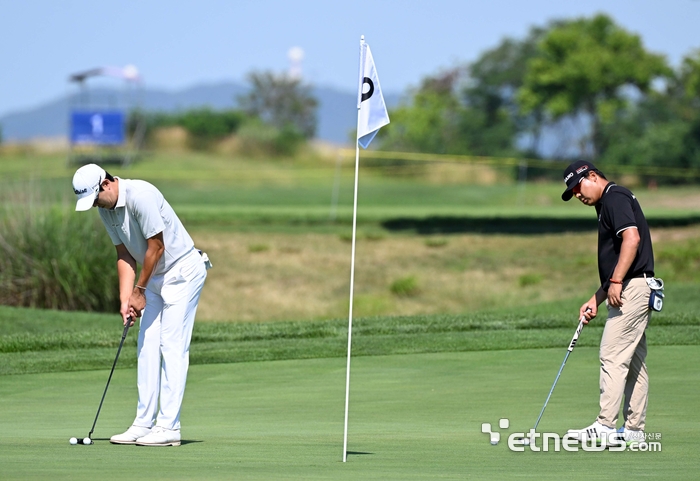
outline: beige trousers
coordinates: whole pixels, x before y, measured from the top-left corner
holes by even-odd
[[[597,421],[604,425],[615,428],[619,417],[620,407],[624,397],[623,415],[625,430],[644,430],[648,397],[648,375],[645,361],[647,350],[645,331],[651,317],[651,311],[648,306],[651,291],[644,278],[636,278],[625,282],[621,296],[623,303],[621,308],[608,307],[609,311],[600,346],[600,411]]]

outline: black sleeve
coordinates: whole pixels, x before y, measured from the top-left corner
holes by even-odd
[[[608,195],[610,196],[604,206],[605,211],[604,214],[610,221],[614,232],[617,237],[621,237],[622,231],[630,227],[637,227],[633,207],[633,199],[624,193],[611,191]]]

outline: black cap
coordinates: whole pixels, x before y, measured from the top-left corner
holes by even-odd
[[[566,189],[561,197],[563,201],[567,201],[571,199],[573,195],[573,190],[589,172],[593,171],[601,175],[601,173],[590,161],[579,160],[570,164],[564,171],[564,181],[566,185]]]

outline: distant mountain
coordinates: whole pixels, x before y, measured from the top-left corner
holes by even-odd
[[[129,109],[137,106],[146,111],[172,112],[202,107],[217,109],[235,108],[238,96],[243,95],[248,91],[248,87],[234,82],[198,85],[179,91],[171,91],[152,89],[135,89],[125,90],[91,89],[52,101],[35,108],[7,114],[0,118],[3,139],[7,141],[23,141],[38,137],[68,136],[68,107],[74,108],[84,106],[95,108],[124,108]],[[319,101],[317,135],[317,139],[335,143],[349,143],[349,133],[356,128],[357,111],[355,94],[328,87],[316,87],[313,93]],[[400,96],[396,94],[387,94],[384,99],[390,108],[398,104]]]

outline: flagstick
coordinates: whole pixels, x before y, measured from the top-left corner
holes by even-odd
[[[351,348],[352,342],[352,330],[354,287],[355,261],[356,239],[357,205],[359,174],[359,138],[356,138],[355,144],[356,148],[353,209],[352,247],[351,262],[350,290],[349,305],[348,336],[348,347],[346,377],[346,389],[343,452],[343,462],[347,462],[348,415],[349,411],[350,375]],[[360,131],[360,117],[363,71],[364,35],[362,35],[360,41],[359,75],[357,105],[357,130],[358,136]]]
[[[343,462],[347,462],[347,447],[348,425],[349,400],[350,378],[351,345],[352,339],[353,300],[354,296],[355,251],[356,243],[357,202],[358,192],[359,166],[359,143],[356,141],[355,175],[354,184],[353,226],[352,237],[351,272],[350,283],[348,342],[347,364],[346,375],[346,390],[345,409],[344,432],[343,455]],[[360,118],[358,109],[358,132]]]

